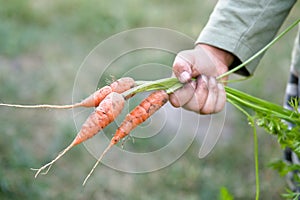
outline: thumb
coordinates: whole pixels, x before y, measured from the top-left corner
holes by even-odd
[[[192,76],[192,67],[194,64],[194,58],[192,50],[186,50],[178,53],[173,63],[173,72],[180,82],[185,83],[191,80]]]

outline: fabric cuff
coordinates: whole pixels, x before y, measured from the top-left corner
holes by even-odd
[[[206,27],[201,33],[196,41],[196,44],[202,43],[217,47],[218,48],[222,49],[231,53],[236,57],[233,63],[229,68],[233,68],[245,61],[256,53],[256,52],[244,43],[243,42],[240,38],[240,37],[233,35],[229,35],[223,32],[220,32],[220,30],[216,28],[210,27]],[[263,56],[264,55],[260,55],[259,57],[254,60],[246,66],[237,72],[237,73],[241,75],[248,76],[253,74],[259,62]]]

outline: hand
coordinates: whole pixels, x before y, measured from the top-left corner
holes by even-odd
[[[226,100],[226,95],[223,84],[217,82],[216,77],[228,71],[228,66],[234,61],[234,56],[228,52],[215,47],[203,44],[199,44],[193,49],[180,52],[176,57],[173,64],[173,76],[175,76],[183,83],[187,83],[181,88],[170,95],[170,102],[175,107],[182,107],[188,110],[203,114],[209,114],[219,112],[224,108]],[[192,80],[192,78],[196,78],[196,80]],[[227,78],[221,79],[226,80]]]

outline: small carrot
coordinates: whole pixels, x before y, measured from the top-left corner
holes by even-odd
[[[109,85],[103,87],[99,89],[89,96],[80,102],[74,104],[68,105],[50,105],[46,104],[38,105],[24,105],[10,104],[0,103],[0,106],[14,107],[21,108],[49,108],[64,109],[80,107],[97,107],[104,98],[109,94],[113,92],[120,93],[124,92],[134,87],[135,86],[135,82],[132,78],[128,77],[124,77],[115,81]]]
[[[168,101],[169,97],[167,93],[163,90],[159,90],[152,93],[145,99],[135,108],[125,117],[125,119],[117,130],[114,136],[111,141],[114,144],[118,143],[118,142],[129,134],[132,130],[145,121],[158,110]]]
[[[130,132],[140,124],[145,121],[153,114],[158,110],[168,101],[169,97],[167,93],[163,90],[159,90],[152,93],[146,98],[136,107],[128,114],[126,116],[124,120],[119,127],[111,140],[109,145],[104,151],[95,164],[90,172],[85,179],[83,183],[84,186],[86,182],[93,172],[103,157],[112,146],[116,144],[122,139],[127,136]]]
[[[132,78],[128,77],[124,77],[115,81],[108,86],[104,86],[104,87],[98,90],[88,97],[79,103],[78,104],[77,106],[88,107],[94,107],[98,106],[101,101],[109,94],[112,92],[121,93],[126,91],[134,87],[135,86],[135,82]]]
[[[92,137],[114,120],[121,112],[124,107],[125,100],[122,94],[116,93],[117,92],[112,92],[103,100],[95,110],[88,118],[84,123],[81,129],[71,144],[67,147],[54,159],[50,162],[38,169],[31,169],[37,171],[35,175],[36,178],[40,172],[45,169],[48,168],[44,174],[47,174],[53,163],[55,162],[73,147],[83,142]]]

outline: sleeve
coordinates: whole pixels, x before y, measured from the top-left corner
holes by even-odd
[[[232,67],[246,60],[262,48],[274,38],[280,27],[292,8],[296,1],[297,0],[219,0],[206,25],[200,34],[196,42],[197,43],[205,43],[222,49],[232,53],[236,58]],[[254,60],[245,68],[239,72],[244,75],[249,75],[253,73],[262,56]]]

